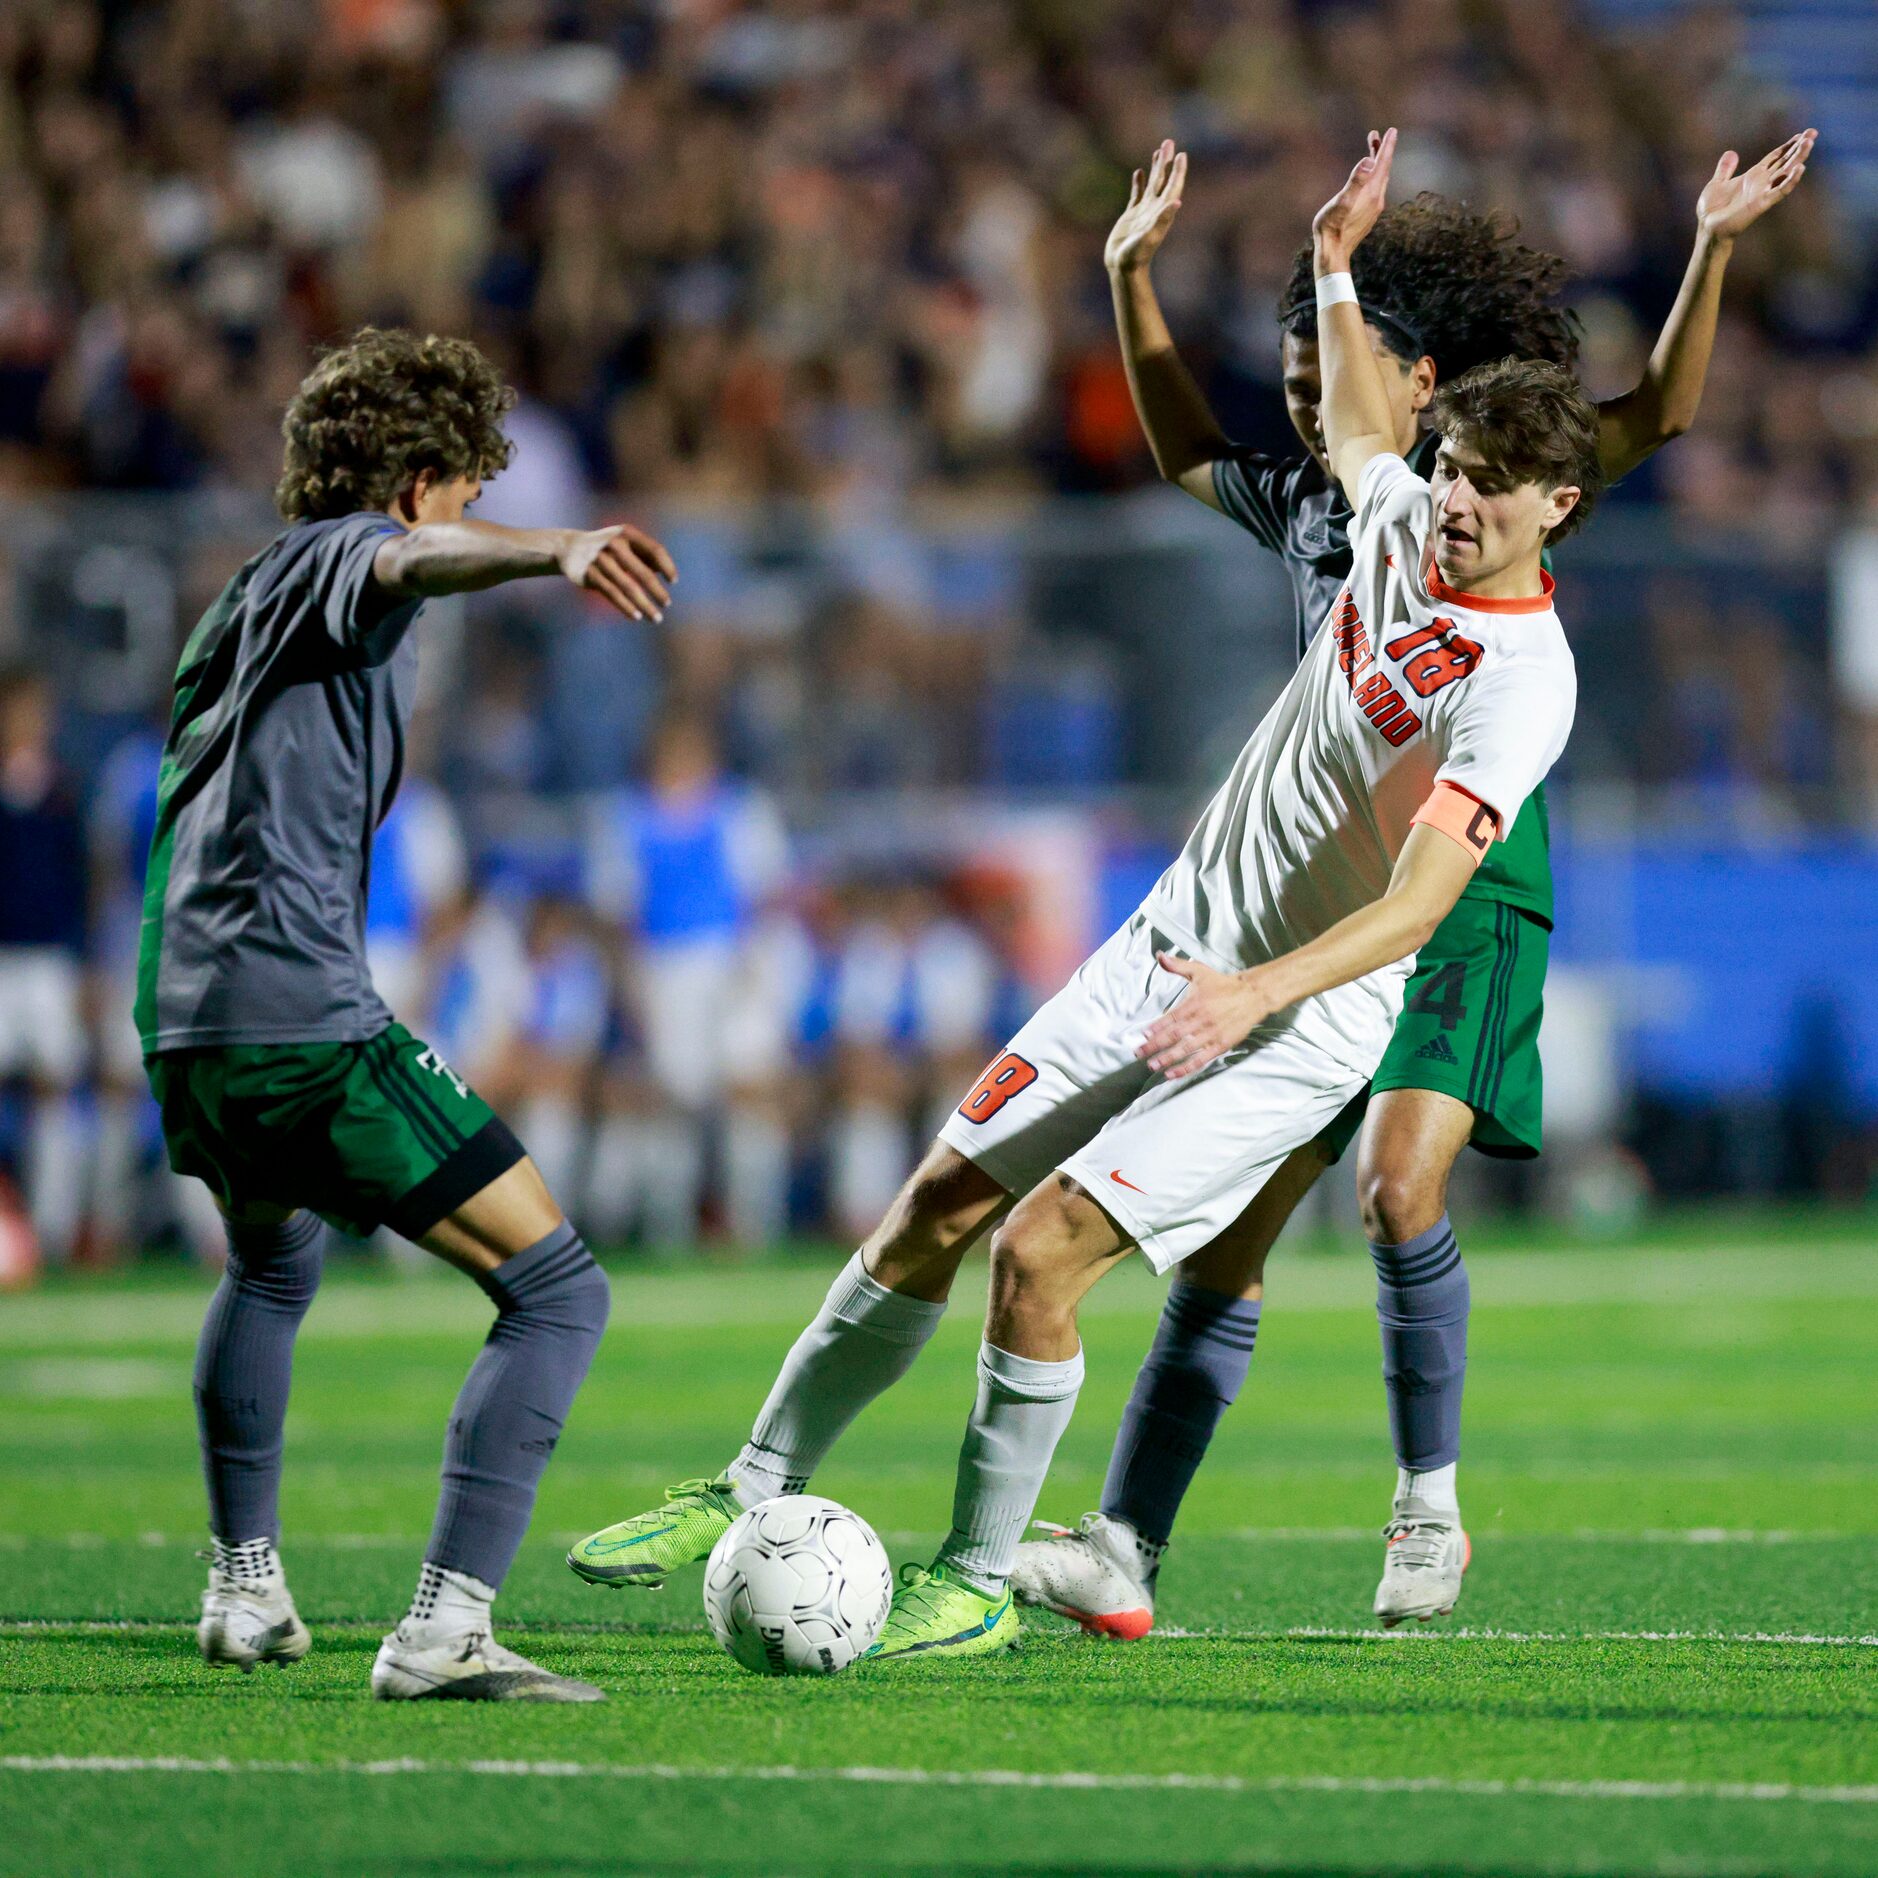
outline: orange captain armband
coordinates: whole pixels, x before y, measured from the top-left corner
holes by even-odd
[[[1440,782],[1413,816],[1411,825],[1426,825],[1447,836],[1464,849],[1476,866],[1484,858],[1492,843],[1500,834],[1500,820],[1495,810],[1452,782]]]

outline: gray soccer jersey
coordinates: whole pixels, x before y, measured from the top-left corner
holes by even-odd
[[[1297,657],[1300,661],[1351,572],[1352,554],[1348,532],[1353,513],[1343,490],[1326,476],[1314,457],[1277,458],[1236,445],[1213,464],[1214,488],[1223,512],[1283,559],[1293,587]],[[1439,444],[1439,437],[1430,431],[1410,450],[1407,461],[1418,476],[1429,476]]]
[[[399,786],[418,652],[408,634],[419,605],[393,602],[373,583],[372,563],[380,544],[399,527],[386,514],[369,512],[291,527],[238,572],[198,624],[182,655],[163,761],[140,948],[137,1019],[145,1053],[206,1046],[367,1040],[391,1022],[365,964],[364,924],[374,833]]]

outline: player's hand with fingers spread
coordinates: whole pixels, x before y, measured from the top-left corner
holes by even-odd
[[[570,532],[560,556],[561,571],[575,586],[596,594],[629,618],[659,621],[671,600],[668,583],[678,579],[675,563],[663,545],[650,535],[629,523],[595,530]]]
[[[1136,1055],[1171,1081],[1192,1075],[1238,1045],[1278,1007],[1262,988],[1257,971],[1229,973],[1167,951],[1156,954],[1162,968],[1188,981],[1191,989],[1168,1013],[1148,1028]]]
[[[1698,232],[1711,241],[1732,241],[1798,185],[1817,139],[1817,129],[1808,128],[1785,141],[1746,172],[1737,174],[1738,152],[1725,151],[1697,203]]]
[[[1345,272],[1351,255],[1374,226],[1386,205],[1389,180],[1398,134],[1394,127],[1383,133],[1369,132],[1367,155],[1356,164],[1342,188],[1315,216],[1312,226],[1315,251],[1320,272]]]
[[[1148,172],[1134,171],[1129,202],[1108,236],[1104,259],[1110,273],[1123,273],[1146,267],[1165,239],[1180,207],[1189,162],[1185,154],[1177,151],[1172,140],[1166,140],[1155,150]]]

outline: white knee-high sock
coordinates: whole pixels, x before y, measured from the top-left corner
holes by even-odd
[[[858,1251],[834,1282],[820,1311],[791,1348],[749,1439],[727,1473],[745,1507],[780,1494],[799,1491],[830,1448],[863,1409],[906,1373],[938,1325],[946,1306],[888,1290],[868,1275]]]
[[[769,1115],[733,1108],[726,1119],[724,1137],[724,1190],[726,1219],[733,1238],[741,1245],[751,1247],[770,1245],[781,1239],[786,1228],[789,1170],[789,1136],[782,1123]]]
[[[1023,1358],[986,1342],[981,1345],[978,1394],[961,1450],[951,1533],[940,1549],[938,1562],[987,1591],[1000,1590],[1009,1579],[1021,1537],[1032,1514],[1055,1449],[1072,1416],[1085,1369],[1082,1351],[1061,1362]]]

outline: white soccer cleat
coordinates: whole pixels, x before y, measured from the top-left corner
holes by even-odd
[[[1045,1521],[1033,1522],[1052,1537],[1019,1545],[1009,1587],[1020,1602],[1050,1609],[1078,1623],[1086,1633],[1117,1640],[1139,1640],[1153,1627],[1153,1592],[1139,1577],[1139,1557],[1133,1533],[1126,1524],[1099,1513],[1089,1513],[1074,1530]]]
[[[198,1630],[198,1645],[204,1660],[212,1665],[237,1667],[246,1675],[260,1662],[290,1663],[301,1659],[311,1647],[312,1638],[297,1612],[282,1575],[277,1571],[264,1580],[240,1579],[212,1567]]]
[[[1372,1607],[1385,1628],[1392,1628],[1411,1618],[1422,1622],[1451,1613],[1461,1593],[1463,1576],[1471,1559],[1471,1545],[1456,1513],[1434,1508],[1416,1499],[1398,1500],[1383,1534],[1386,1546],[1384,1571]]]
[[[595,1685],[548,1671],[495,1641],[487,1628],[435,1637],[427,1629],[403,1623],[382,1642],[371,1672],[372,1695],[379,1700],[452,1699],[494,1701],[591,1702],[606,1700],[605,1692]]]

